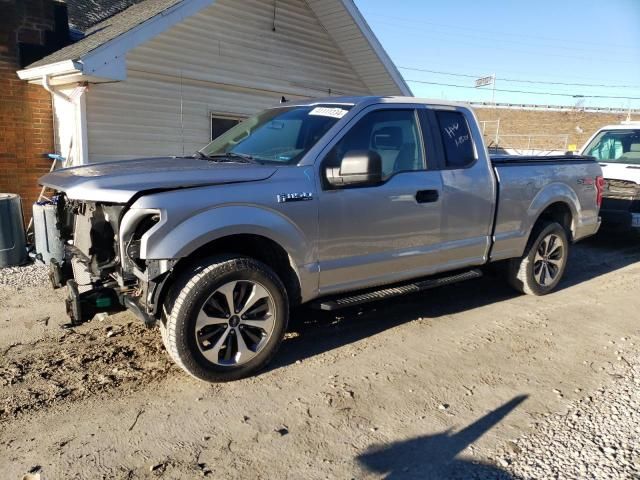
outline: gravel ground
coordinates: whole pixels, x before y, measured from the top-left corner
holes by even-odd
[[[18,478],[35,471],[44,479],[104,478],[125,479],[238,478],[373,479],[640,479],[640,358],[637,352],[640,339],[638,281],[640,274],[640,244],[634,239],[602,236],[574,247],[566,278],[558,292],[543,298],[520,296],[492,276],[424,294],[409,296],[332,316],[302,309],[293,313],[290,331],[274,364],[258,376],[234,383],[210,385],[192,380],[170,363],[157,330],[147,330],[128,312],[69,328],[64,305],[65,290],[51,290],[45,267],[38,265],[0,270],[0,478]]]
[[[566,412],[553,414],[534,426],[534,432],[523,436],[514,442],[507,442],[506,451],[497,457],[498,464],[517,478],[538,479],[544,478],[597,479],[640,479],[640,359],[636,354],[631,361],[626,359],[624,349],[632,355],[636,348],[623,336],[617,346],[614,340],[609,348],[616,348],[618,363],[609,365],[608,372],[616,381],[608,388],[601,388],[578,400],[570,403]],[[557,395],[564,395],[558,390]]]
[[[7,267],[0,270],[0,286],[4,286],[12,288],[19,291],[25,288],[42,286],[49,284],[48,271],[48,267],[39,262],[17,267]]]

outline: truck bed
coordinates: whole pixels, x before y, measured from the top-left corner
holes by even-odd
[[[496,155],[491,155],[490,158],[493,164],[502,166],[515,165],[522,165],[558,163],[568,164],[571,163],[577,163],[596,162],[595,158],[590,156],[568,155],[539,156],[531,155],[505,155],[500,154]]]
[[[537,212],[545,209],[554,202],[553,198],[573,198],[573,211],[567,211],[574,219],[572,226],[572,240],[578,240],[597,231],[598,219],[598,208],[596,204],[596,177],[602,173],[594,157],[570,155],[537,156],[496,155],[490,157],[498,184],[497,207],[494,235],[494,244],[491,257],[493,261],[520,256],[524,250],[531,229],[537,218]]]

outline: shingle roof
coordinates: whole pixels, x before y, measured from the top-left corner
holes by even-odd
[[[69,26],[82,32],[86,32],[89,28],[102,21],[118,13],[135,4],[142,2],[144,0],[63,0],[67,5]]]
[[[84,38],[45,57],[26,68],[31,68],[68,60],[77,60],[99,47],[179,3],[184,0],[123,0],[123,3],[134,1],[138,2],[87,29]],[[92,3],[97,4],[100,0],[92,0]],[[111,2],[115,8],[116,2]]]

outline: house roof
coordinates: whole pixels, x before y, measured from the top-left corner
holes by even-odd
[[[85,37],[78,41],[51,54],[28,66],[28,69],[68,60],[78,60],[98,48],[170,8],[182,2],[183,0],[141,0],[116,14],[88,28],[85,32]],[[115,9],[118,4],[132,3],[132,0],[115,1],[111,2],[96,0],[91,3],[111,4],[111,9]],[[71,0],[77,3],[83,3],[78,0]],[[102,14],[109,10],[101,10]],[[99,11],[96,6],[95,13]]]
[[[98,23],[118,13],[135,4],[142,2],[144,0],[62,0],[67,6],[69,22],[70,27],[75,29],[81,32],[85,32]]]
[[[123,81],[126,77],[126,53],[130,50],[215,1],[215,0],[67,0],[71,21],[79,28],[86,28],[82,39],[49,55],[18,72],[20,79],[35,80],[44,75],[77,75]],[[382,47],[352,0],[306,0],[327,30],[331,34],[367,85],[371,87],[372,91],[393,94],[411,95],[411,91],[393,63]],[[93,21],[111,14],[108,18],[89,26]],[[78,20],[85,14],[84,20]]]

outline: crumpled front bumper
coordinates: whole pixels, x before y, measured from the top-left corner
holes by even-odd
[[[78,290],[78,286],[75,280],[67,280],[68,295],[65,301],[67,313],[70,318],[72,324],[76,325],[81,324],[90,320],[100,313],[106,313],[111,314],[120,312],[125,310],[116,291],[110,288],[99,288],[81,293]]]

